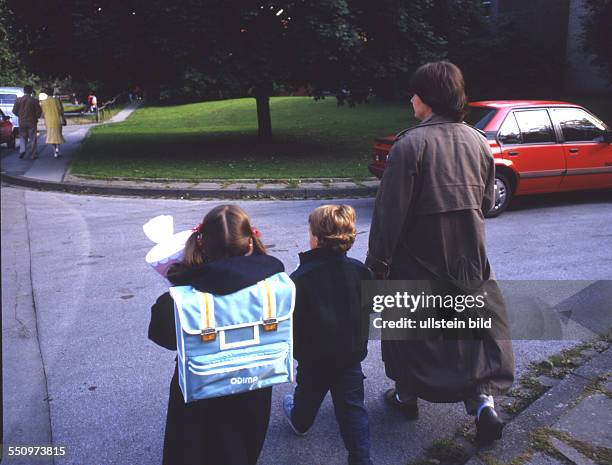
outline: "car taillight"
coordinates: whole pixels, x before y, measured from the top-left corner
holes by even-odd
[[[386,162],[387,156],[388,156],[388,152],[380,149],[375,149],[374,156],[375,161],[380,162]]]

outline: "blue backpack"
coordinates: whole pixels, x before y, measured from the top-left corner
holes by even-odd
[[[282,272],[228,295],[217,295],[201,292],[190,286],[176,286],[169,289],[175,304],[175,323],[176,327],[179,383],[185,402],[230,395],[293,381],[292,315],[295,303],[295,286],[287,274]]]

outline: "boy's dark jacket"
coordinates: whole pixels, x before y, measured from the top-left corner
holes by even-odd
[[[290,275],[296,286],[296,302],[294,316],[294,358],[301,362],[327,360],[348,361],[363,360],[367,354],[367,329],[369,325],[369,314],[361,309],[361,281],[372,279],[370,270],[363,264],[357,260],[347,257],[345,252],[338,252],[324,248],[318,248],[299,254],[300,264],[297,270]]]

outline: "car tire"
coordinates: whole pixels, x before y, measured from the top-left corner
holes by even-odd
[[[493,218],[498,216],[508,208],[513,195],[513,186],[508,176],[503,173],[496,173],[495,178],[495,204],[485,216],[488,218]]]

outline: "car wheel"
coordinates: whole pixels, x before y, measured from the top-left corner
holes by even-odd
[[[487,218],[492,218],[498,216],[506,210],[511,200],[513,194],[512,189],[512,184],[506,175],[502,173],[496,173],[495,178],[495,204],[486,215]]]

